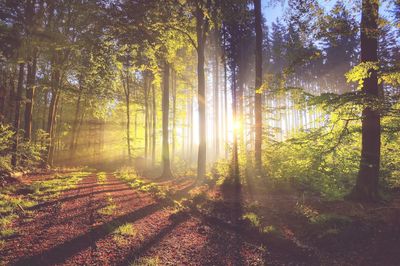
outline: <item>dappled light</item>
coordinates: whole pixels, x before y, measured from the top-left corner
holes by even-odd
[[[339,0],[73,0],[0,0],[0,265],[141,265],[398,265],[400,240],[400,2],[396,0],[343,1]]]

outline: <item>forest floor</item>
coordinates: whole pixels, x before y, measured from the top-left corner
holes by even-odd
[[[363,205],[344,201],[324,202],[313,196],[306,197],[292,190],[273,189],[268,192],[233,187],[200,185],[192,178],[182,178],[171,180],[130,180],[115,173],[103,173],[64,172],[32,175],[19,178],[20,183],[10,185],[12,189],[3,189],[1,198],[3,202],[2,219],[1,261],[0,265],[400,265],[400,193],[395,193],[390,203]],[[14,201],[14,208],[3,204]]]

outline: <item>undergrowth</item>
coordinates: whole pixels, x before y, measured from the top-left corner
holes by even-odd
[[[149,193],[158,200],[164,200],[168,198],[170,198],[171,194],[170,188],[166,187],[160,186],[153,182],[148,182],[141,179],[135,170],[131,169],[123,169],[116,172],[116,176],[125,182],[132,188],[139,191]]]
[[[5,240],[18,234],[18,230],[14,226],[14,222],[17,218],[22,217],[27,221],[29,221],[32,213],[29,209],[40,203],[56,198],[65,190],[75,188],[78,183],[83,177],[88,175],[88,172],[75,172],[65,175],[57,175],[52,179],[36,181],[28,185],[14,185],[5,187],[0,190],[0,247],[4,246]]]

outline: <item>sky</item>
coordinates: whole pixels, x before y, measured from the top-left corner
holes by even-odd
[[[261,0],[262,2],[263,14],[264,18],[266,18],[268,24],[270,24],[276,20],[276,18],[280,17],[284,14],[284,10],[287,5],[287,0],[275,0],[276,3],[273,5],[269,4],[270,2],[274,2],[275,1],[268,0]],[[338,0],[318,0],[321,6],[327,11],[329,11],[334,5],[337,1]],[[381,8],[380,9],[381,12],[385,17],[390,16],[387,5],[386,5]],[[347,6],[351,6],[354,1],[350,0],[345,0],[342,2],[347,3]]]

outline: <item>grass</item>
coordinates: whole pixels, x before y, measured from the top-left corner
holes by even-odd
[[[261,220],[258,216],[258,215],[252,212],[247,212],[249,213],[245,213],[242,217],[243,220],[248,221],[251,225],[252,227],[259,228],[261,224]]]
[[[106,173],[104,172],[100,172],[98,173],[97,174],[98,183],[100,184],[105,184],[107,178],[106,177]]]
[[[131,266],[156,266],[160,265],[160,262],[158,257],[152,257],[154,258],[149,257],[151,258],[141,258],[137,260],[136,260],[129,265]]]
[[[152,182],[146,182],[140,178],[134,170],[129,169],[125,169],[119,171],[115,173],[117,177],[125,182],[132,188],[139,191],[149,193],[157,199],[159,200],[163,200],[169,197],[171,193],[169,189],[164,187],[162,187]]]
[[[126,223],[118,227],[112,232],[114,241],[119,245],[123,246],[129,244],[129,240],[127,240],[131,237],[135,237],[138,236],[138,231],[133,225],[133,224]]]
[[[127,223],[124,224],[120,226],[116,229],[115,228],[114,234],[117,234],[123,236],[136,236],[138,232],[136,228],[131,224]]]
[[[33,200],[44,201],[56,198],[64,191],[66,190],[75,188],[80,181],[81,181],[83,177],[88,175],[88,172],[76,172],[66,175],[58,175],[56,174],[54,178],[46,180],[41,181],[37,181],[31,184],[30,187],[33,192],[30,196]]]
[[[0,231],[0,238],[3,239],[9,238],[17,234],[17,230],[13,228],[9,227],[8,227],[6,228],[5,228],[1,230]]]
[[[17,234],[17,229],[13,228],[13,221],[22,216],[26,221],[32,220],[31,216],[32,212],[27,209],[36,205],[40,202],[44,202],[58,197],[64,190],[75,188],[80,180],[81,181],[83,177],[88,175],[88,172],[75,172],[65,175],[55,175],[53,179],[37,181],[29,185],[22,185],[8,186],[0,190],[0,246],[4,246],[7,238],[11,237]]]
[[[113,240],[115,241],[117,245],[122,246],[129,244],[129,238],[139,237],[138,231],[134,226],[133,224],[127,223],[117,226],[119,225],[115,223],[111,223],[107,225],[107,232],[113,236]]]
[[[110,216],[114,214],[116,209],[117,209],[117,205],[114,202],[112,198],[108,192],[107,195],[107,206],[104,207],[99,209],[98,212],[99,214],[106,215]]]

